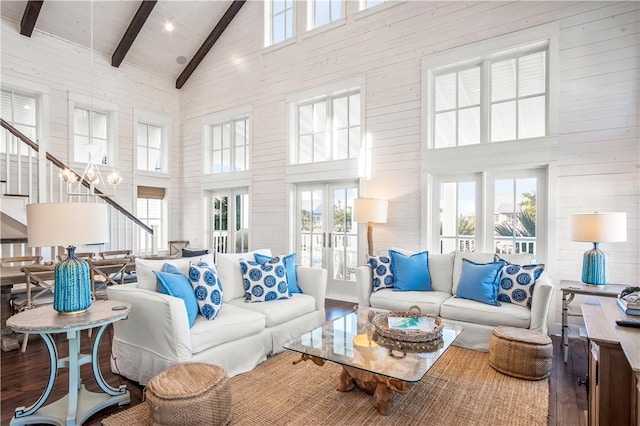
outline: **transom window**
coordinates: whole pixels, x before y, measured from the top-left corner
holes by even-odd
[[[163,167],[162,148],[162,144],[163,134],[162,127],[140,122],[137,125],[137,166],[138,170],[157,172],[162,172]]]
[[[493,142],[516,140],[546,136],[548,119],[547,94],[547,47],[536,47],[497,57],[492,56],[479,61],[455,68],[447,67],[443,70],[437,70],[432,72],[432,139],[434,148],[443,148]]]
[[[75,106],[74,111],[73,124],[73,144],[72,161],[76,162],[87,163],[91,160],[98,164],[109,164],[108,139],[108,122],[109,116],[106,112],[94,110],[88,108]]]
[[[384,3],[387,0],[360,0],[359,3],[359,9],[361,10],[373,7]]]
[[[307,5],[307,29],[311,29],[319,27],[341,19],[343,16],[343,0],[308,0]]]
[[[296,135],[293,164],[315,163],[325,161],[345,159],[358,157],[361,143],[361,114],[360,91],[356,90],[344,93],[326,96],[307,101],[300,102],[296,106]]]
[[[264,6],[265,16],[265,46],[276,44],[288,39],[293,36],[294,15],[293,0],[265,0]]]
[[[215,174],[232,172],[245,171],[249,169],[249,149],[250,141],[249,120],[248,116],[244,116],[209,126],[208,149],[206,155],[206,172]]]

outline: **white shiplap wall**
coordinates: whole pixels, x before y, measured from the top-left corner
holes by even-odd
[[[372,178],[365,184],[368,195],[390,199],[388,224],[375,227],[375,251],[393,246],[420,249],[422,187],[420,183],[421,115],[421,59],[426,55],[554,21],[559,27],[559,130],[557,162],[550,184],[557,197],[552,201],[551,246],[555,248],[546,259],[555,282],[579,277],[582,254],[588,245],[569,241],[568,222],[569,213],[585,211],[627,211],[629,232],[628,242],[602,245],[610,253],[611,281],[638,284],[640,277],[638,102],[639,3],[635,2],[408,2],[381,7],[378,13],[355,13],[356,2],[349,2],[346,24],[308,34],[299,31],[295,43],[262,49],[262,3],[248,1],[181,92],[180,114],[182,130],[184,181],[182,196],[185,237],[202,243],[203,212],[199,201],[205,188],[199,184],[202,173],[200,117],[234,107],[251,106],[253,114],[252,247],[270,247],[275,253],[287,250],[287,204],[285,180],[288,134],[287,95],[355,76],[366,77],[366,131],[373,135]],[[302,29],[304,20],[299,12],[297,26]],[[305,4],[295,3],[300,13]]]
[[[134,132],[133,113],[135,108],[166,116],[173,121],[171,140],[172,177],[169,181],[169,192],[178,193],[181,173],[178,115],[179,97],[173,81],[149,72],[132,67],[124,63],[117,69],[110,66],[110,58],[96,52],[91,59],[90,50],[36,30],[30,38],[20,35],[18,24],[2,19],[1,75],[3,87],[8,84],[17,90],[48,93],[44,121],[50,132],[40,144],[64,163],[69,164],[69,93],[93,98],[96,103],[105,102],[115,105],[118,119],[118,149],[116,155],[116,167],[124,179],[117,188],[116,201],[131,212],[135,212],[136,186],[140,183],[133,173],[133,136]],[[180,237],[179,204],[170,202],[170,236]]]

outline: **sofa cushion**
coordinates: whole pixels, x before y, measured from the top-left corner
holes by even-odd
[[[137,258],[135,259],[137,280],[137,287],[145,290],[156,291],[156,277],[153,271],[163,271],[164,264],[169,264],[175,266],[186,278],[191,261],[195,264],[201,262],[209,264],[213,264],[214,260],[212,254],[208,254],[203,256],[188,258],[166,259],[161,260]]]
[[[524,328],[529,328],[531,316],[531,311],[524,307],[512,304],[504,304],[497,306],[482,303],[466,299],[451,297],[442,303],[440,310],[440,316],[445,319],[461,321],[477,324],[492,326],[500,326],[500,325]]]
[[[289,290],[290,293],[303,293],[298,284],[297,274],[296,267],[296,253],[292,253],[288,255],[283,255],[276,257],[266,256],[258,253],[254,253],[255,261],[261,264],[268,262],[276,262],[280,257],[284,262]]]
[[[223,293],[217,273],[214,266],[201,266],[192,264],[189,269],[189,280],[192,287],[201,314],[208,319],[214,319],[219,311],[223,301]]]
[[[455,253],[441,254],[435,254],[429,253],[429,271],[431,279],[431,285],[434,290],[448,293],[449,295],[453,294],[452,290],[453,282],[453,270]]]
[[[266,316],[266,326],[271,327],[299,317],[305,314],[315,311],[315,298],[309,295],[300,293],[295,293],[288,299],[282,299],[271,301],[267,303],[248,303],[241,299],[234,299],[228,303],[234,306],[253,312],[257,312]]]
[[[393,292],[392,289],[383,289],[370,295],[370,301],[371,307],[381,309],[406,311],[413,305],[419,306],[423,313],[439,315],[440,311],[440,305],[446,300],[452,296],[447,292],[433,291],[426,292],[422,291],[413,291]]]
[[[179,298],[183,300],[186,308],[189,326],[192,327],[198,314],[198,306],[195,294],[188,279],[182,273],[172,273],[168,272],[154,271],[154,272],[157,277],[157,292]]]
[[[463,259],[462,272],[457,288],[456,297],[468,299],[492,305],[501,306],[497,300],[499,281],[502,269],[507,263],[502,261],[487,263],[475,263],[467,259]]]
[[[390,249],[389,254],[391,258],[391,266],[394,279],[394,291],[430,291],[432,290],[428,264],[428,252],[425,251],[411,255],[406,255],[400,252]]]
[[[261,254],[271,257],[271,253],[270,249],[263,249],[244,253],[217,253],[216,266],[225,296],[225,301],[229,301],[238,298],[245,299],[245,292],[242,275],[240,268],[239,260],[243,258],[246,259],[254,259],[255,252]]]
[[[266,323],[265,316],[261,313],[239,308],[224,302],[214,321],[209,321],[204,317],[199,315],[191,329],[191,335],[192,353],[195,354],[210,348],[257,334],[264,330]]]
[[[459,281],[461,276],[463,259],[469,260],[475,263],[489,263],[494,261],[494,253],[468,252],[464,252],[456,251],[454,258],[453,272],[452,279],[452,294],[457,294],[457,289]]]
[[[288,286],[286,272],[284,264],[281,258],[276,257],[277,261],[270,261],[263,264],[248,260],[240,260],[240,266],[243,277],[243,281],[246,294],[246,300],[252,302],[265,302],[280,299],[287,299],[291,297]]]
[[[502,268],[498,290],[498,301],[507,303],[511,303],[526,307],[531,310],[532,299],[536,281],[540,276],[544,270],[545,264],[540,264],[524,265],[508,264]]]
[[[394,283],[394,279],[391,267],[391,259],[387,256],[373,256],[367,255],[367,263],[372,271],[372,288],[373,292],[386,288],[393,288]]]

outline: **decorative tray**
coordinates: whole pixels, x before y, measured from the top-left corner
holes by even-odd
[[[385,313],[379,313],[374,316],[371,321],[374,327],[375,334],[382,338],[386,341],[390,339],[404,343],[421,343],[434,341],[441,339],[443,324],[441,318],[434,315],[424,314],[419,307],[414,305],[407,311],[393,311]],[[433,323],[434,327],[428,330],[414,329],[408,330],[390,327],[389,324],[389,318],[424,318]]]

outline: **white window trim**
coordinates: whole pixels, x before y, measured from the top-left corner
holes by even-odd
[[[162,178],[170,178],[171,174],[171,146],[172,122],[171,117],[135,108],[134,107],[133,113],[133,160],[132,170],[134,176],[146,176]],[[162,172],[157,172],[137,169],[137,155],[138,139],[137,124],[139,123],[149,124],[162,128],[162,134],[161,148],[162,158]]]
[[[118,166],[118,155],[119,151],[118,134],[118,106],[113,103],[83,95],[71,92],[68,93],[69,105],[69,165],[74,168],[82,170],[86,165],[86,163],[73,161],[74,143],[74,125],[74,112],[76,107],[102,112],[108,115],[107,135],[109,164],[105,167],[113,168]]]
[[[516,179],[535,176],[537,180],[538,195],[544,192],[543,197],[537,196],[536,201],[536,208],[538,212],[543,212],[547,214],[539,214],[536,230],[536,262],[549,262],[550,254],[555,253],[555,246],[551,245],[553,238],[548,238],[554,228],[551,211],[555,211],[554,193],[550,193],[551,189],[549,183],[555,174],[555,165],[546,165],[538,167],[534,166],[522,168],[505,168],[471,173],[427,174],[423,182],[428,195],[422,206],[429,210],[428,216],[424,223],[426,232],[422,232],[423,246],[434,253],[439,253],[439,223],[437,219],[439,215],[439,200],[434,196],[440,193],[436,186],[450,177],[457,181],[468,179],[476,181],[476,230],[475,235],[476,251],[492,253],[494,238],[492,231],[494,226],[493,217],[486,213],[494,208],[486,203],[494,200],[494,185],[489,185],[497,179]]]
[[[241,182],[246,182],[251,180],[253,165],[253,126],[252,109],[249,105],[240,107],[229,109],[206,115],[201,120],[201,139],[203,143],[201,145],[202,170],[203,170],[202,177],[203,182],[209,184],[220,184],[228,181]],[[220,173],[210,173],[206,168],[208,159],[206,158],[208,149],[212,142],[211,126],[215,126],[243,116],[247,116],[249,134],[250,136],[249,141],[248,152],[246,153],[249,157],[247,166],[248,170]],[[238,184],[241,186],[247,186],[243,184]]]
[[[286,101],[289,105],[289,142],[287,145],[287,155],[288,173],[297,173],[297,169],[303,168],[312,170],[317,167],[311,166],[325,163],[329,163],[324,166],[316,166],[324,168],[325,171],[345,172],[344,166],[353,161],[358,161],[358,158],[353,158],[310,163],[298,164],[294,162],[296,157],[297,149],[297,108],[299,103],[304,102],[311,101],[315,98],[321,98],[329,96],[334,96],[354,90],[360,91],[360,100],[361,106],[360,110],[361,146],[365,146],[366,134],[366,76],[357,76],[352,78],[331,83],[311,89],[304,90],[287,96]],[[355,172],[358,173],[358,165],[355,165]]]
[[[323,25],[315,26],[315,3],[323,0],[306,0],[305,3],[306,12],[305,13],[305,29],[307,34],[315,30],[322,29],[329,27],[333,28],[337,25],[334,24],[344,24],[346,21],[346,4],[347,0],[341,0],[341,17],[333,20]]]
[[[434,74],[449,69],[453,69],[480,62],[485,59],[511,55],[524,49],[529,50],[534,47],[548,44],[547,67],[547,103],[548,107],[547,124],[547,136],[516,140],[521,149],[534,148],[542,141],[547,141],[557,138],[558,133],[559,89],[559,43],[559,23],[552,23],[500,36],[429,55],[422,59],[421,63],[422,81],[422,99],[423,111],[421,120],[422,128],[422,148],[423,154],[427,151],[449,150],[449,148],[433,148],[432,118],[433,114],[432,96],[433,90],[432,84]],[[510,143],[506,142],[495,142],[495,144]],[[491,143],[482,143],[479,145],[490,145]],[[459,149],[463,147],[457,146],[452,148]]]
[[[280,46],[284,43],[293,43],[296,41],[297,29],[297,0],[292,0],[292,36],[279,42],[273,43],[272,8],[273,0],[262,0],[263,7],[263,38],[264,36],[263,45],[264,48],[268,48],[274,46]]]
[[[36,141],[39,145],[38,158],[38,174],[41,176],[46,176],[46,169],[47,165],[46,154],[48,150],[48,143],[50,139],[50,94],[49,87],[35,82],[29,82],[25,86],[25,80],[3,75],[1,85],[3,89],[10,90],[36,96],[37,107],[36,126]],[[48,198],[47,184],[46,179],[38,179],[37,188],[38,200],[42,203],[49,201]]]

